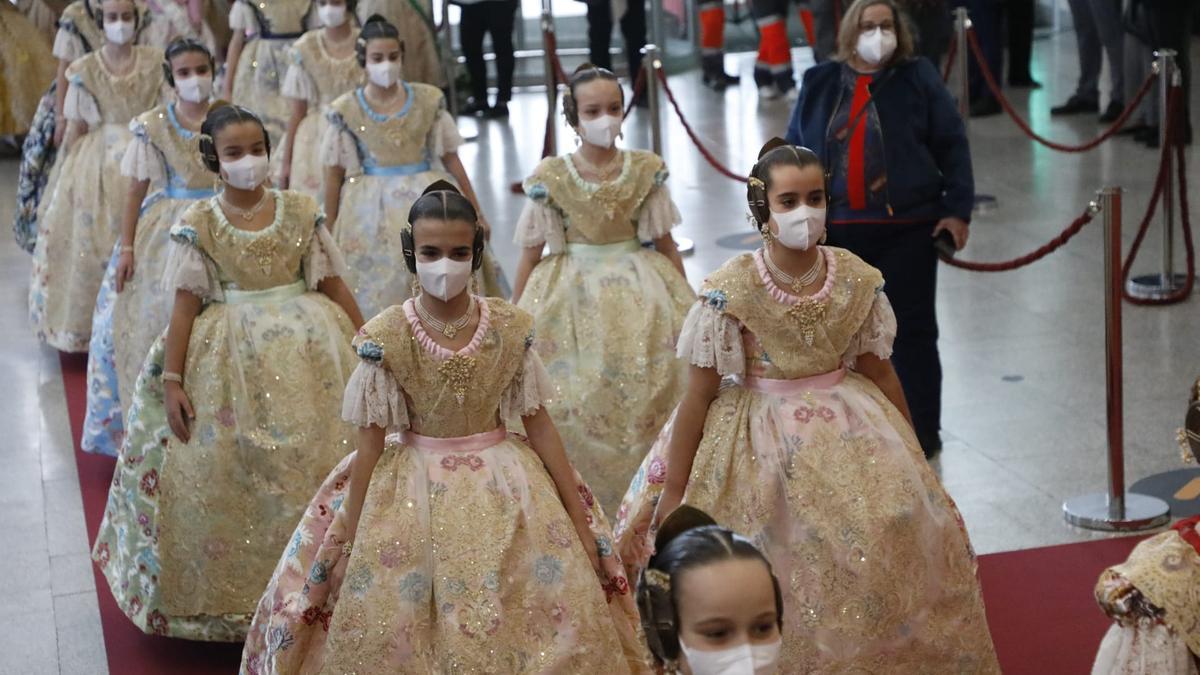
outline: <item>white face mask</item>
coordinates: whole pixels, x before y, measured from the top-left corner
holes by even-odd
[[[877,66],[890,59],[896,48],[897,44],[896,33],[892,30],[886,30],[878,27],[869,31],[860,33],[857,43],[856,54],[870,65]]]
[[[789,249],[802,250],[807,250],[818,244],[825,231],[826,209],[810,207],[806,205],[801,205],[795,209],[783,213],[771,211],[771,215],[778,227],[778,232],[774,235],[778,242]]]
[[[417,275],[423,291],[443,301],[447,301],[459,295],[468,285],[472,270],[472,260],[458,261],[444,257],[432,262],[416,261]]]
[[[129,42],[133,38],[135,31],[135,26],[133,22],[119,21],[114,21],[110,22],[106,21],[104,24],[104,32],[107,41],[117,45],[123,45]]]
[[[336,27],[341,25],[345,22],[346,14],[346,5],[323,5],[318,7],[318,15],[323,25],[327,27]]]
[[[378,86],[386,89],[394,85],[400,79],[401,65],[400,61],[385,61],[376,63],[368,63],[366,66],[367,73],[370,81]]]
[[[611,148],[620,134],[623,120],[620,116],[604,115],[592,119],[580,121],[580,135],[582,140],[593,145],[605,148]]]
[[[225,174],[224,180],[233,187],[245,190],[250,190],[259,186],[266,179],[269,169],[269,162],[266,155],[254,155],[248,154],[233,162],[220,162]]]
[[[773,675],[776,671],[782,645],[781,639],[773,643],[762,645],[752,645],[747,642],[732,648],[718,651],[697,651],[680,642],[681,648],[687,660],[688,665],[693,675]]]
[[[212,91],[212,77],[208,75],[195,75],[187,78],[175,80],[176,90],[180,99],[193,103],[200,103],[208,101]]]

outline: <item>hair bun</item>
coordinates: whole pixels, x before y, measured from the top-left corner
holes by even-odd
[[[441,192],[443,191],[450,192],[461,195],[461,191],[453,184],[443,179],[440,179],[430,184],[422,193],[422,196],[435,192]]]
[[[715,519],[704,511],[692,506],[684,504],[678,507],[662,521],[655,538],[655,551],[662,551],[672,540],[690,530],[701,527],[717,525]]]
[[[779,137],[773,137],[764,144],[758,153],[757,158],[760,159],[773,150],[779,147],[787,146],[788,144],[785,140]]]
[[[223,99],[216,99],[210,103],[207,109],[206,113],[211,113],[215,111],[224,107],[232,106],[233,104]]]
[[[380,14],[376,13],[371,15],[363,22],[362,26],[364,27],[370,24],[375,23],[389,23],[385,17]]]

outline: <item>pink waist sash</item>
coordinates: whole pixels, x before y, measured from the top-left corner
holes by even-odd
[[[507,439],[507,429],[503,424],[495,429],[467,436],[455,437],[433,437],[421,435],[407,430],[402,433],[402,444],[427,452],[435,453],[468,452],[478,452],[499,444]]]
[[[843,381],[846,375],[845,367],[827,373],[810,377],[793,379],[775,379],[747,376],[734,376],[733,380],[740,386],[752,391],[768,394],[784,396],[792,396],[816,389],[828,389],[838,385]]]

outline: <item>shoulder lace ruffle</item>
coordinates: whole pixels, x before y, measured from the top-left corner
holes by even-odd
[[[724,294],[718,290],[709,290],[702,294],[701,298],[691,309],[685,319],[677,345],[677,356],[696,366],[716,369],[720,375],[737,375],[745,373],[745,358],[740,323],[732,316],[724,313],[725,301]]]

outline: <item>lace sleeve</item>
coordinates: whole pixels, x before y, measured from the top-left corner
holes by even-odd
[[[69,120],[76,121],[83,121],[91,127],[99,125],[102,120],[96,101],[78,76],[69,77],[68,88],[64,104],[64,117]]]
[[[159,182],[165,180],[165,171],[161,157],[150,143],[144,125],[135,120],[130,125],[130,130],[134,136],[127,147],[121,161],[120,171],[122,175],[138,181],[148,180],[154,182]]]
[[[446,110],[440,110],[433,126],[429,133],[427,142],[433,157],[438,160],[445,155],[457,151],[464,141],[453,119]]]
[[[398,382],[393,374],[384,367],[382,358],[383,348],[360,333],[355,339],[357,352],[362,360],[351,375],[346,387],[343,401],[342,419],[359,427],[378,426],[390,432],[403,430],[410,427],[406,404]]]
[[[322,165],[327,167],[340,166],[349,174],[361,170],[361,166],[354,137],[345,127],[344,123],[336,113],[330,113],[328,117],[329,122],[322,138],[320,153]]]
[[[229,19],[229,25],[232,30],[236,31],[241,30],[248,37],[252,36],[257,34],[258,30],[257,20],[252,9],[243,1],[239,0],[235,0],[231,9]]]
[[[516,225],[514,236],[514,243],[523,248],[536,247],[548,243],[551,254],[559,254],[565,250],[565,229],[562,217],[547,201],[530,200],[525,206]]]
[[[1129,673],[1154,673],[1160,675],[1196,675],[1197,667],[1184,637],[1168,626],[1152,620],[1144,620],[1128,625],[1113,623],[1104,637],[1097,652],[1091,675],[1123,675]]]
[[[305,68],[298,54],[293,53],[293,61],[287,69],[280,91],[284,97],[308,102],[310,106],[319,102],[316,86],[311,76]]]
[[[740,323],[733,317],[724,313],[724,294],[718,290],[711,290],[702,294],[701,298],[691,309],[685,319],[677,345],[677,356],[687,360],[690,364],[706,368],[714,368],[722,375],[739,375],[744,373],[745,360]]]
[[[865,321],[858,331],[851,339],[843,358],[843,363],[852,369],[859,355],[871,353],[882,359],[890,358],[897,329],[896,316],[882,288],[877,291],[873,305]]]
[[[329,277],[344,277],[347,271],[344,259],[331,234],[323,223],[323,216],[318,219],[315,232],[304,260],[304,272],[308,290],[316,290],[320,281]]]
[[[214,264],[196,244],[196,231],[189,225],[180,224],[172,227],[163,281],[164,289],[176,290],[186,290],[198,296],[204,301],[222,301],[224,298]]]
[[[54,56],[62,61],[70,63],[80,58],[86,54],[82,41],[79,36],[66,28],[60,27],[57,31],[53,45],[52,52]]]
[[[515,417],[533,414],[551,398],[553,390],[553,384],[536,350],[527,346],[521,369],[502,395],[500,405],[501,419],[511,420]],[[526,340],[527,345],[532,345],[532,333]]]
[[[682,222],[682,217],[670,194],[669,189],[665,183],[665,175],[660,179],[657,174],[655,179],[658,186],[652,190],[643,202],[637,219],[638,225],[638,237],[644,241],[652,241],[670,233],[673,227]],[[665,170],[658,173],[665,174]]]

